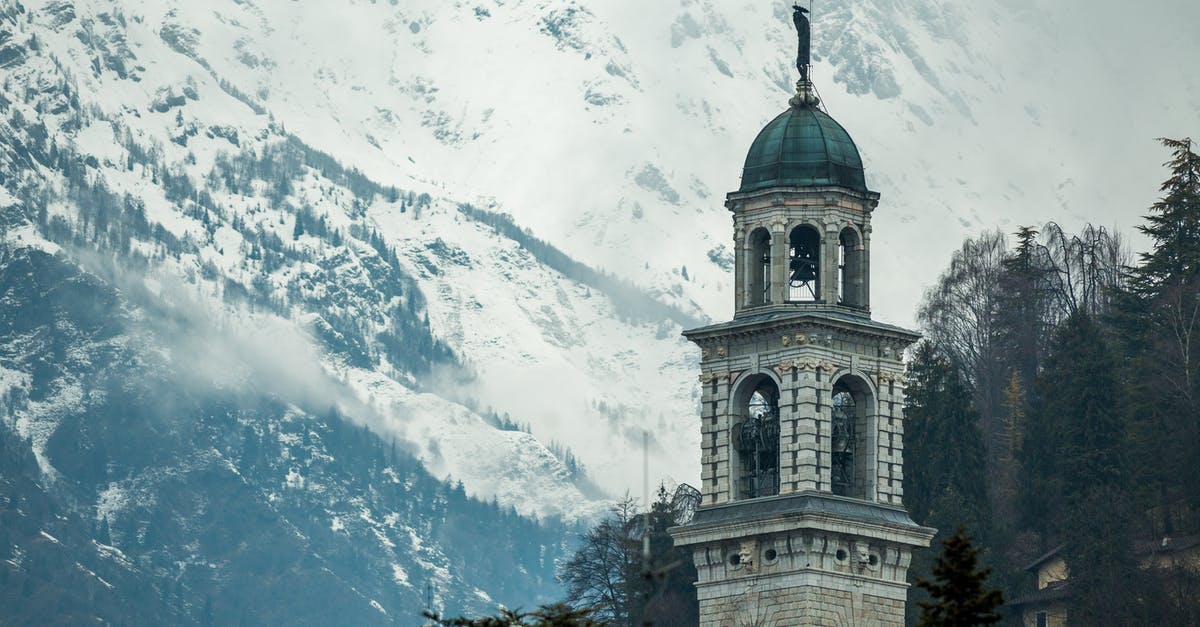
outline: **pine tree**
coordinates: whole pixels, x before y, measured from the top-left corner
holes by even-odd
[[[1139,461],[1134,465],[1143,500],[1138,509],[1155,513],[1155,532],[1165,535],[1200,532],[1200,482],[1184,480],[1175,469],[1200,466],[1200,158],[1190,140],[1160,140],[1173,154],[1166,164],[1171,176],[1161,185],[1162,198],[1152,206],[1140,230],[1152,240],[1152,250],[1141,255],[1141,264],[1130,272],[1130,287],[1120,295],[1113,320],[1123,344],[1129,388],[1132,452]]]
[[[923,342],[917,348],[908,369],[905,411],[905,452],[906,468],[904,478],[905,501],[914,520],[945,531],[963,526],[979,534],[991,534],[985,526],[991,517],[985,486],[984,447],[978,424],[978,414],[973,410],[970,393],[958,369],[929,342]],[[929,576],[933,567],[933,557],[926,552],[919,552],[914,556],[909,572],[910,581]],[[912,587],[907,608],[910,623],[915,619],[920,602],[928,597],[922,588]]]
[[[1186,283],[1200,274],[1200,156],[1194,150],[1190,139],[1179,140],[1160,138],[1159,142],[1172,151],[1172,159],[1165,164],[1171,171],[1171,176],[1161,186],[1160,191],[1165,195],[1150,208],[1151,213],[1143,218],[1148,223],[1138,228],[1153,241],[1153,250],[1141,255],[1141,266],[1134,271],[1134,288],[1143,295],[1152,296],[1160,294],[1164,287]]]
[[[971,394],[958,371],[930,342],[923,342],[917,349],[909,366],[905,405],[906,432],[905,445],[907,466],[904,479],[906,502],[912,515],[922,522],[937,523],[966,524],[977,533],[983,533],[982,524],[989,519],[984,469],[981,463],[985,456],[982,437],[978,427],[978,415],[972,407]],[[964,501],[965,509],[956,513],[954,521],[928,521],[936,500],[943,497],[949,489]]]
[[[955,534],[942,542],[942,552],[932,570],[934,581],[919,579],[916,585],[928,592],[932,600],[920,603],[921,612],[920,625],[924,627],[959,627],[997,624],[1003,619],[995,610],[1003,603],[1003,594],[998,590],[988,590],[985,586],[991,569],[978,569],[977,559],[980,549],[973,546],[971,538],[960,527]]]

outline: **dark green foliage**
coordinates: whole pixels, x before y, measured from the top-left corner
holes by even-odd
[[[1112,623],[1129,624],[1128,613],[1138,604],[1122,594],[1138,576],[1133,550],[1135,539],[1130,523],[1132,503],[1127,499],[1128,472],[1125,425],[1117,363],[1094,318],[1077,312],[1057,330],[1035,389],[1023,459],[1024,520],[1050,544],[1064,544],[1063,554],[1071,571],[1070,616],[1084,624]]]
[[[965,385],[959,371],[927,340],[918,346],[908,366],[905,412],[906,421],[904,494],[910,514],[920,523],[940,530],[935,539],[945,537],[951,529],[964,526],[976,534],[987,536],[990,517],[985,480],[985,468],[979,463],[984,457],[984,448],[978,425],[978,415],[972,407],[971,393]],[[933,568],[933,556],[926,552],[917,552],[908,573],[910,582],[929,576]],[[910,621],[916,618],[917,603],[927,598],[925,588],[910,587],[908,611]]]
[[[918,520],[927,521],[936,508],[937,501],[949,493],[957,494],[966,504],[966,509],[957,513],[957,524],[965,525],[976,534],[984,533],[988,514],[984,469],[978,462],[984,457],[984,448],[978,425],[978,415],[972,407],[971,393],[958,371],[930,342],[923,342],[917,348],[909,365],[907,377],[909,382],[905,400],[906,434],[906,451],[905,494],[910,513]]]
[[[1150,296],[1159,295],[1165,286],[1183,284],[1200,273],[1200,156],[1194,150],[1190,139],[1177,140],[1164,138],[1159,141],[1172,152],[1172,159],[1165,164],[1171,171],[1171,176],[1161,186],[1162,198],[1151,206],[1149,215],[1143,216],[1147,223],[1138,228],[1153,241],[1153,250],[1141,255],[1141,264],[1134,272],[1133,288],[1139,293]]]
[[[1037,381],[1024,446],[1022,488],[1025,520],[1049,538],[1062,538],[1063,525],[1046,512],[1065,512],[1088,498],[1087,491],[1096,486],[1120,487],[1127,477],[1123,456],[1124,424],[1116,363],[1095,321],[1087,314],[1075,314],[1056,333],[1043,371]]]
[[[519,610],[503,610],[496,616],[472,619],[464,618],[445,619],[434,613],[427,612],[423,614],[437,625],[448,627],[598,627],[604,624],[594,619],[594,611],[587,609],[575,609],[563,604],[543,606],[533,613],[526,613]]]
[[[1022,226],[1014,250],[1004,255],[994,280],[986,271],[993,266],[991,248],[975,244],[964,247],[921,311],[931,336],[949,344],[949,360],[968,376],[966,383],[975,399],[1000,399],[980,420],[986,428],[990,411],[997,414],[987,430],[988,504],[994,520],[984,540],[1011,593],[1018,596],[1033,584],[1018,578],[1021,569],[1038,555],[1058,546],[1069,568],[1070,620],[1076,624],[1193,624],[1200,613],[1200,573],[1181,567],[1150,567],[1152,551],[1169,556],[1172,539],[1200,534],[1200,484],[1191,470],[1200,466],[1200,160],[1188,140],[1161,140],[1172,153],[1169,177],[1142,230],[1154,244],[1133,267],[1119,237],[1090,225],[1074,236],[1050,222],[1038,232]],[[925,468],[939,457],[928,449],[924,406],[927,354],[923,347],[917,351],[910,374],[910,407],[906,432],[906,500],[918,521],[936,523],[940,511],[970,522],[977,509],[958,487],[951,489]],[[998,365],[1005,374],[1003,383],[994,380],[983,366]],[[958,468],[954,474],[970,478],[972,469]],[[914,557],[913,571],[921,570],[921,554]],[[941,504],[931,495],[942,489]]]
[[[920,626],[925,627],[962,627],[997,624],[1003,619],[996,611],[1003,602],[1003,594],[998,590],[989,590],[986,586],[990,569],[978,569],[977,557],[980,550],[973,545],[971,537],[960,527],[955,534],[942,542],[942,551],[932,570],[933,580],[918,579],[916,585],[928,592],[932,601],[920,603],[921,611]]]
[[[1200,160],[1190,140],[1162,140],[1163,145],[1172,151],[1172,159],[1166,164],[1172,175],[1160,186],[1164,196],[1152,206],[1142,231],[1152,239],[1152,250],[1141,255],[1141,264],[1131,270],[1130,288],[1121,295],[1121,310],[1112,315],[1112,323],[1118,330],[1127,359],[1134,449],[1138,455],[1156,459],[1158,463],[1136,466],[1138,480],[1152,497],[1153,523],[1158,534],[1200,533],[1200,481],[1180,481],[1177,468],[1200,467],[1200,313]]]
[[[593,608],[597,619],[609,624],[624,626],[640,625],[648,621],[659,627],[688,626],[699,623],[698,604],[694,584],[698,576],[688,550],[675,547],[666,529],[680,524],[683,512],[675,508],[681,501],[661,485],[648,517],[636,512],[634,500],[627,498],[615,507],[612,515],[587,533],[581,548],[559,568],[559,578],[567,588],[567,602],[577,607]],[[645,554],[643,540],[649,522],[649,555]]]

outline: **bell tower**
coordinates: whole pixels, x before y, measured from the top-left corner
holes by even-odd
[[[808,11],[796,6],[794,16],[800,39],[798,90],[786,109],[761,131],[748,150],[740,188],[727,196],[726,207],[732,212],[736,255],[734,320],[684,332],[701,350],[701,452],[702,502],[691,523],[671,530],[677,546],[691,546],[698,574],[701,627],[739,627],[743,625],[904,625],[907,571],[914,548],[927,547],[935,530],[917,525],[902,505],[904,402],[903,351],[920,337],[917,333],[871,319],[870,305],[871,218],[881,195],[868,189],[859,150],[844,128],[823,110],[811,81]]]

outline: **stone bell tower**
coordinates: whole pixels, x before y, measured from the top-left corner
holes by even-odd
[[[701,430],[702,502],[691,523],[671,530],[677,546],[691,546],[698,576],[701,627],[812,625],[903,625],[907,572],[913,549],[928,546],[935,530],[917,525],[902,507],[904,401],[903,351],[920,337],[914,332],[872,320],[870,313],[871,218],[881,196],[867,188],[859,151],[844,128],[822,110],[809,76],[807,12],[797,6],[795,18],[800,35],[800,82],[788,108],[759,133],[747,155],[740,189],[727,195],[726,207],[732,212],[736,247],[734,320],[684,332],[701,350]]]

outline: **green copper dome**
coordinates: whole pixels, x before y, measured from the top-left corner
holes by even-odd
[[[754,140],[746,159],[740,191],[746,192],[779,186],[839,186],[862,192],[867,191],[861,157],[855,144],[843,127],[825,113],[812,106],[793,106],[770,122]]]

